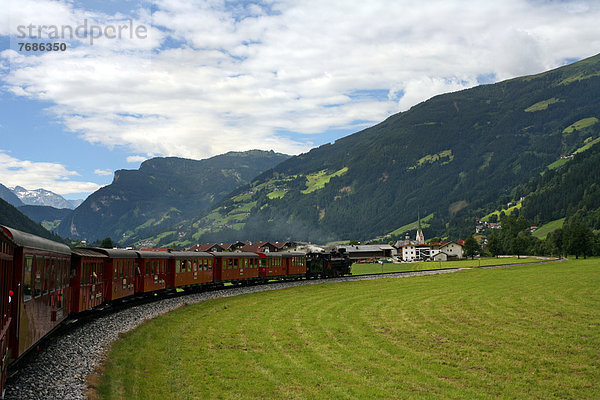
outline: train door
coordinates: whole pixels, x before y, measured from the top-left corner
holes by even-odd
[[[12,255],[14,250],[10,243],[2,238],[0,238],[0,397],[4,397],[4,391],[7,374],[7,368],[9,356],[9,351],[8,346],[11,322],[11,309],[14,299],[12,284],[13,260]]]

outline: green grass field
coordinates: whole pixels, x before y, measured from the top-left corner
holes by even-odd
[[[562,228],[564,224],[565,218],[560,218],[562,219],[555,220],[547,223],[542,226],[534,232],[533,232],[532,236],[533,236],[541,240],[542,240],[546,239],[547,235],[555,230]]]
[[[312,285],[209,301],[180,309],[145,323],[115,343],[106,363],[97,394],[104,399],[412,399],[449,399],[600,398],[600,361],[600,260],[593,259],[488,270],[474,269],[443,275]]]
[[[538,262],[543,260],[532,257],[525,258],[509,257],[502,257],[498,258],[488,257],[487,258],[462,260],[459,261],[433,262],[393,263],[384,263],[383,268],[383,273],[417,271],[437,269],[465,268],[483,266],[489,266],[507,264]],[[373,274],[382,273],[382,266],[378,263],[354,263],[351,270],[353,275]]]

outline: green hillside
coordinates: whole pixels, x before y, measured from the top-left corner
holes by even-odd
[[[547,171],[544,175],[519,188],[519,190],[528,193],[524,200],[520,213],[538,226],[553,221],[571,217],[577,215],[578,219],[585,221],[587,225],[594,229],[600,229],[600,146],[593,146],[586,151],[577,153],[569,162],[559,168]]]
[[[279,153],[254,150],[245,152],[233,152],[203,160],[192,160],[172,157],[168,158],[155,158],[144,162],[138,170],[116,170],[113,182],[89,196],[70,216],[62,221],[57,230],[63,236],[75,238],[100,239],[108,236],[123,244],[135,244],[139,239],[156,235],[165,241],[171,234],[177,237],[177,233],[168,229],[178,222],[209,208],[229,194],[233,190],[248,183],[259,174],[290,157]]]
[[[291,158],[256,178],[250,185],[237,190],[211,210],[175,226],[181,240],[196,241],[251,239],[273,240],[291,238],[324,242],[347,239],[362,240],[382,236],[416,220],[419,207],[423,215],[434,214],[425,236],[449,236],[452,240],[464,237],[473,227],[473,219],[500,209],[523,196],[515,189],[536,178],[562,156],[567,156],[600,137],[600,124],[594,123],[600,114],[600,55],[565,67],[539,74],[438,96],[415,106],[408,111],[391,116],[380,124]]]

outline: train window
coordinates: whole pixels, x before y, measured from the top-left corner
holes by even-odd
[[[123,278],[124,274],[123,271],[123,267],[124,261],[122,260],[121,259],[118,263],[118,274],[119,278]]]
[[[53,293],[55,291],[55,287],[56,267],[56,259],[52,258],[50,262],[49,275],[49,280],[48,278],[49,284],[49,292]]]
[[[228,269],[233,269],[234,262],[233,259],[229,258],[228,257],[227,262]]]
[[[180,273],[181,271],[181,265],[180,260],[176,260],[175,263],[175,267],[176,273]]]
[[[35,258],[35,263],[34,286],[34,297],[36,298],[41,296],[42,284],[41,285],[42,280],[41,275],[42,275],[43,267],[43,258],[39,256]]]
[[[233,267],[234,269],[238,269],[239,265],[239,261],[236,257],[234,260],[233,258]]]
[[[113,279],[115,279],[116,280],[118,276],[118,261],[116,260],[113,261],[113,266],[114,270]]]
[[[60,258],[57,263],[56,276],[56,289],[58,290],[62,289],[63,281],[63,275],[64,261]]]
[[[209,270],[212,270],[212,259],[209,259],[208,262]]]
[[[44,266],[42,282],[43,281],[42,295],[47,295],[48,293],[48,279],[50,267],[50,259],[46,258],[44,258]]]
[[[26,302],[32,300],[32,275],[33,257],[27,256],[25,260],[23,279],[23,301]]]

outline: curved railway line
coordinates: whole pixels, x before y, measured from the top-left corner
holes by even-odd
[[[101,364],[112,342],[144,322],[187,304],[194,304],[215,298],[235,296],[262,291],[275,290],[302,285],[430,275],[452,273],[472,267],[402,272],[379,273],[318,280],[274,281],[262,285],[232,286],[215,290],[193,293],[180,293],[162,298],[158,296],[130,301],[119,305],[112,306],[76,320],[71,320],[62,328],[56,331],[46,339],[35,349],[21,359],[8,381],[6,392],[6,399],[47,399],[51,398],[74,399],[87,399],[88,377],[93,374]],[[518,264],[508,264],[480,267],[486,269],[504,268],[521,265],[532,265],[563,261],[562,258]]]

